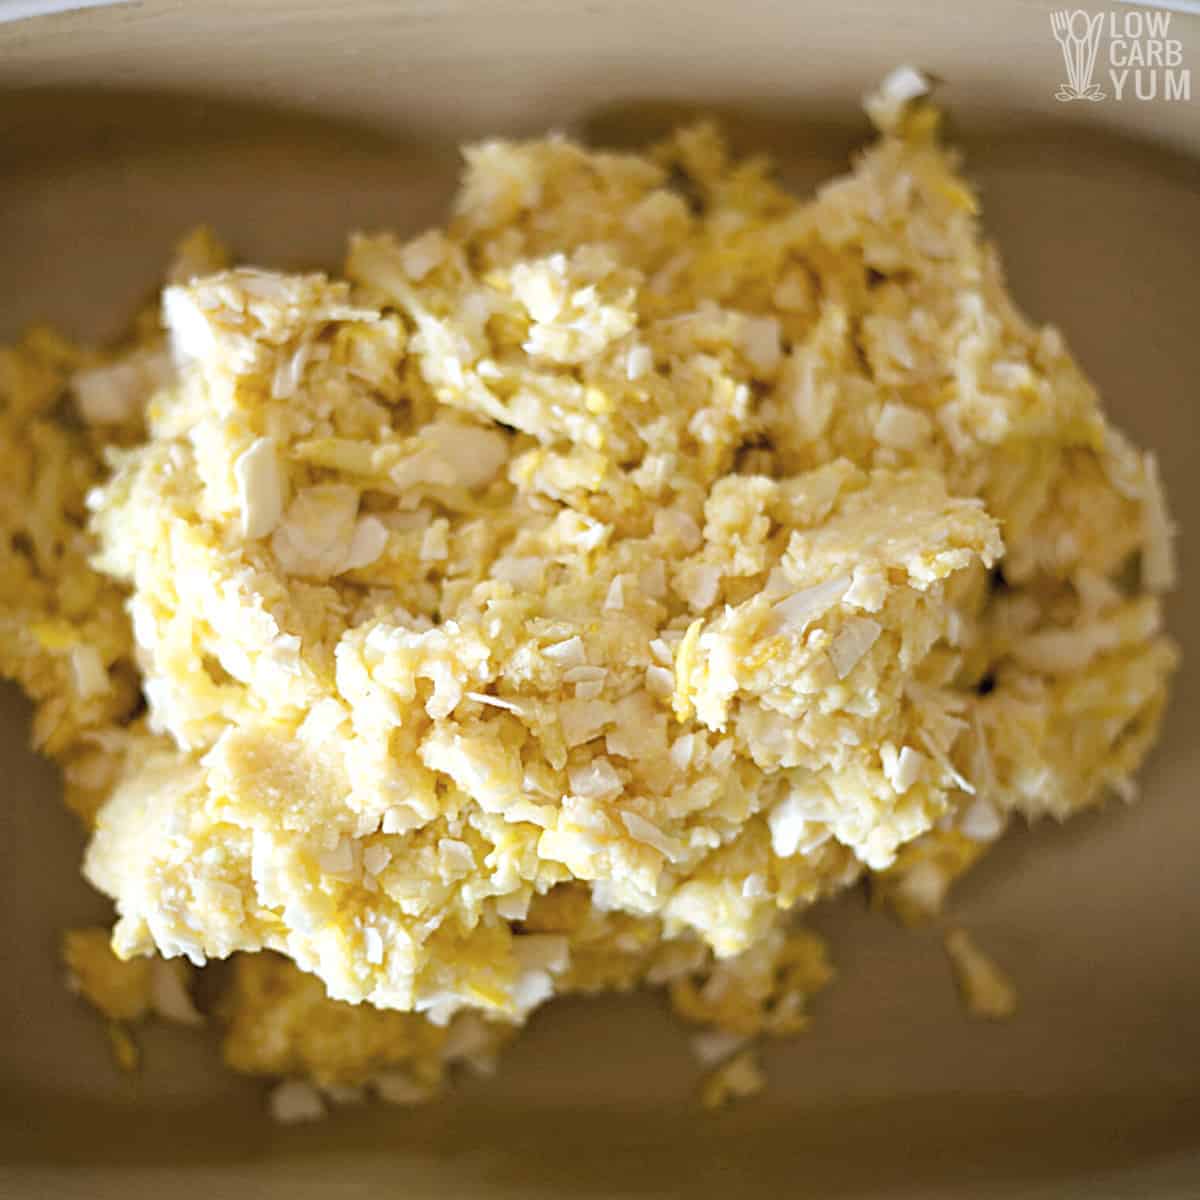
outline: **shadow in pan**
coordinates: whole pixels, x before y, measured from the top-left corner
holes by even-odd
[[[983,1100],[951,1095],[816,1109],[754,1102],[716,1116],[683,1106],[673,1112],[610,1111],[603,1108],[511,1108],[475,1102],[442,1103],[415,1110],[375,1109],[346,1111],[322,1125],[252,1131],[228,1115],[138,1108],[136,1112],[57,1103],[54,1127],[32,1122],[6,1104],[0,1122],[0,1152],[7,1163],[106,1166],[234,1167],[270,1159],[294,1172],[348,1154],[358,1165],[346,1167],[345,1179],[388,1179],[390,1172],[427,1173],[445,1194],[532,1197],[636,1195],[752,1194],[803,1194],[806,1182],[828,1197],[857,1195],[870,1188],[901,1196],[919,1185],[922,1195],[952,1196],[955,1181],[986,1180],[993,1186],[1101,1173],[1163,1159],[1195,1146],[1194,1116],[1200,1093],[1096,1096],[1085,1102],[1016,1096]]]

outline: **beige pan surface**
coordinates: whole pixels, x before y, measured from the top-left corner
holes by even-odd
[[[1010,837],[954,895],[951,910],[1016,975],[1023,1005],[1011,1023],[981,1026],[960,1011],[936,932],[905,933],[853,894],[813,915],[831,939],[840,977],[816,1002],[813,1032],[770,1049],[768,1094],[726,1114],[700,1113],[685,1037],[654,1000],[558,1003],[539,1015],[492,1080],[471,1080],[430,1108],[351,1110],[322,1125],[280,1130],[265,1117],[260,1086],[222,1072],[212,1039],[150,1032],[140,1079],[117,1077],[99,1023],[62,989],[54,948],[60,928],[106,915],[77,874],[81,835],[58,803],[55,773],[27,750],[27,714],[14,693],[0,695],[5,802],[0,808],[0,1196],[121,1197],[134,1188],[172,1197],[587,1196],[1190,1196],[1200,1194],[1200,897],[1196,879],[1200,635],[1192,618],[1200,598],[1200,485],[1193,463],[1197,440],[1196,264],[1200,262],[1200,125],[1197,104],[1054,105],[1061,64],[1042,4],[968,5],[941,19],[912,5],[677,5],[672,19],[627,4],[391,5],[302,6],[150,3],[0,27],[0,84],[40,90],[0,93],[0,335],[45,317],[80,335],[109,335],[152,283],[173,238],[193,221],[209,220],[247,257],[274,265],[334,263],[348,227],[416,227],[436,217],[454,182],[456,139],[505,129],[568,126],[605,141],[628,141],[683,110],[725,110],[743,147],[767,146],[800,189],[838,169],[867,130],[854,98],[884,67],[909,58],[937,71],[1018,299],[1030,313],[1059,323],[1121,425],[1158,452],[1182,531],[1183,582],[1170,616],[1186,657],[1162,744],[1144,775],[1144,800]],[[213,98],[256,96],[309,110],[291,118]],[[1200,71],[1200,20],[1176,16],[1178,35]]]

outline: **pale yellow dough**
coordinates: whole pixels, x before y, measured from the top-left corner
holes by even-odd
[[[796,911],[868,874],[906,918],[935,911],[949,882],[999,836],[1010,814],[1064,816],[1129,783],[1154,734],[1176,653],[1161,632],[1160,594],[1171,582],[1170,532],[1154,462],[1113,430],[1055,329],[1031,327],[1013,308],[928,106],[891,114],[888,133],[806,204],[778,189],[761,161],[734,162],[711,128],[691,127],[644,156],[594,153],[562,139],[473,146],[451,222],[404,243],[388,235],[353,237],[343,280],[223,266],[205,237],[187,242],[154,318],[121,353],[97,356],[36,333],[0,360],[0,443],[11,470],[0,487],[0,664],[38,701],[37,741],[65,761],[73,805],[95,822],[84,873],[116,902],[118,956],[241,957],[226,1009],[232,1066],[403,1095],[437,1086],[447,1060],[485,1057],[536,1007],[558,993],[668,983],[683,1015],[746,1036],[801,1027],[804,997],[828,977],[822,947],[790,924]],[[84,421],[59,418],[64,391]],[[148,708],[133,719],[138,677]]]

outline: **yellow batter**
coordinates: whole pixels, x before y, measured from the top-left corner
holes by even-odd
[[[682,1015],[740,1037],[801,1027],[804,998],[828,977],[822,946],[792,924],[796,910],[868,874],[906,918],[925,916],[1013,815],[1065,817],[1112,789],[1125,790],[1154,734],[1176,653],[1161,632],[1160,594],[1172,581],[1169,524],[1154,462],[1111,427],[1055,329],[1031,327],[1014,309],[928,105],[876,103],[882,138],[807,204],[780,190],[762,160],[733,161],[711,127],[690,127],[643,156],[596,153],[562,139],[472,146],[452,220],[411,240],[354,236],[342,279],[232,268],[204,234],[185,242],[161,299],[162,326],[145,314],[128,346],[103,356],[36,331],[0,359],[0,664],[36,701],[35,741],[64,762],[70,802],[94,825],[84,874],[116,902],[115,954],[238,960],[224,1008],[231,1066],[416,1099],[439,1084],[447,1061],[484,1060],[535,1007],[560,993],[667,983]],[[743,1053],[712,1096],[751,1090],[757,1071]]]

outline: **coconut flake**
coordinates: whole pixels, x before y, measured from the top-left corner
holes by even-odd
[[[343,881],[351,881],[357,877],[353,840],[343,836],[332,849],[323,851],[318,856],[318,865],[324,874]]]
[[[694,758],[696,734],[691,733],[685,733],[680,735],[670,747],[669,756],[674,766],[681,771],[686,771],[690,766]]]
[[[851,576],[840,576],[796,592],[772,606],[768,629],[769,633],[785,632],[795,634],[801,634],[810,622],[818,618],[831,608],[845,595],[851,584]]]
[[[571,766],[568,770],[569,783],[573,793],[581,797],[595,799],[614,795],[622,791],[622,783],[615,769],[605,756],[597,756],[585,764]]]
[[[195,297],[188,289],[180,286],[170,286],[164,289],[162,296],[162,309],[163,321],[169,332],[172,350],[176,362],[181,364],[191,360],[203,360],[216,349],[216,339],[208,313],[200,306]]]
[[[709,765],[713,770],[718,771],[729,765],[733,758],[734,750],[732,739],[724,737],[713,749],[709,757]]]
[[[90,424],[116,424],[129,420],[136,414],[144,395],[140,371],[130,363],[118,363],[79,371],[72,377],[72,389],[80,415]]]
[[[423,533],[418,557],[424,562],[434,562],[443,561],[448,557],[449,549],[448,537],[449,523],[445,518],[439,518],[429,524]],[[498,578],[502,577],[498,571],[493,572]]]
[[[315,744],[319,744],[335,736],[347,719],[347,711],[338,700],[332,697],[327,697],[314,704],[309,710],[297,730],[297,735],[301,740],[310,741]]]
[[[1173,530],[1157,460],[1151,452],[1143,454],[1143,540],[1141,569],[1144,586],[1151,591],[1160,593],[1176,586],[1177,574],[1173,541]]]
[[[565,742],[569,748],[582,744],[597,736],[614,718],[612,704],[599,700],[576,700],[565,701],[559,707],[559,720]]]
[[[475,869],[475,859],[470,847],[467,843],[451,838],[441,838],[438,842],[438,850],[442,864],[452,873],[456,875],[467,874]]]
[[[294,396],[302,381],[306,369],[314,356],[314,346],[310,340],[306,340],[288,357],[281,359],[273,375],[271,390],[272,398],[286,400]]]
[[[887,581],[882,571],[868,567],[859,567],[854,570],[851,584],[842,598],[845,604],[871,612],[878,612],[887,596]]]
[[[442,1044],[442,1057],[447,1063],[464,1062],[477,1069],[486,1069],[492,1060],[495,1048],[493,1035],[486,1021],[471,1012],[463,1012],[455,1017]]]
[[[1082,670],[1098,655],[1117,646],[1122,638],[1118,624],[1098,620],[1073,629],[1050,629],[1030,634],[1014,644],[1012,651],[1014,658],[1023,666],[1042,673],[1059,676],[1073,674]]]
[[[552,323],[559,317],[568,301],[567,272],[567,261],[564,254],[556,253],[543,261],[518,263],[511,272],[510,283],[513,294],[525,308],[533,321],[544,324]]]
[[[660,509],[655,512],[653,519],[653,528],[655,535],[670,540],[678,540],[686,552],[690,553],[699,547],[703,539],[701,531],[695,520],[685,511],[678,509]]]
[[[522,921],[527,917],[531,898],[528,889],[523,888],[495,898],[495,909],[498,916],[505,920],[514,921]]]
[[[896,68],[886,75],[876,90],[864,98],[864,106],[873,123],[883,132],[890,132],[896,127],[906,108],[915,100],[931,92],[931,82],[922,72],[911,66],[903,65]]]
[[[372,876],[377,876],[390,862],[392,855],[391,851],[387,846],[378,843],[367,846],[363,851],[362,862],[364,870]]]
[[[788,373],[791,377],[791,385],[787,392],[788,403],[800,434],[807,440],[815,440],[823,435],[831,419],[836,397],[832,387],[823,385],[816,377],[816,367],[812,354],[793,351]]]
[[[71,389],[80,415],[88,424],[120,424],[130,421],[138,415],[152,392],[167,382],[173,372],[170,360],[165,352],[144,351],[133,355],[123,361],[80,370],[71,377]]]
[[[683,572],[677,586],[678,590],[694,612],[703,612],[712,606],[717,597],[721,579],[721,569],[715,565],[702,563],[694,565]]]
[[[151,967],[151,990],[150,1003],[154,1012],[165,1020],[177,1024],[194,1027],[204,1025],[204,1017],[196,1008],[184,982],[179,964],[155,957]]]
[[[381,831],[385,834],[393,835],[405,833],[424,825],[426,820],[409,805],[396,805],[384,811],[381,822]]]
[[[472,691],[464,692],[465,697],[482,704],[510,712],[517,715],[523,715],[524,709],[518,704],[490,694]]]
[[[75,691],[82,700],[109,692],[111,685],[110,679],[102,658],[95,646],[81,643],[71,647],[68,653],[68,659]]]
[[[437,421],[422,427],[418,437],[419,448],[411,455],[393,467],[389,473],[392,483],[399,488],[415,487],[420,485],[478,487],[492,480],[508,458],[508,441],[500,431],[474,425]]]
[[[973,1015],[988,1019],[1005,1019],[1015,1012],[1017,1001],[1016,990],[1008,976],[974,943],[965,930],[955,929],[946,935],[944,945],[953,967],[962,998],[969,1012]]]
[[[675,673],[671,668],[657,665],[653,665],[646,668],[645,679],[646,689],[654,696],[661,699],[670,698],[675,692]]]
[[[237,489],[243,536],[251,540],[266,536],[274,530],[282,517],[284,483],[274,438],[262,437],[255,440],[235,461],[233,468]]]
[[[538,556],[518,556],[498,559],[491,569],[494,578],[513,584],[514,588],[536,589],[541,588],[546,568],[546,560]]]
[[[388,528],[375,516],[365,516],[358,520],[348,549],[340,567],[341,572],[365,568],[378,560],[387,546],[388,538]]]
[[[900,900],[923,918],[931,917],[941,909],[952,880],[951,876],[932,859],[924,859],[914,864],[897,877],[896,892]]]
[[[626,377],[631,382],[635,382],[648,374],[653,367],[653,355],[650,349],[644,345],[634,345],[628,352],[626,363]]]
[[[415,281],[419,281],[439,265],[445,258],[447,244],[444,236],[437,230],[430,230],[407,242],[400,250],[400,262],[405,274]]]
[[[314,1086],[304,1080],[285,1080],[276,1086],[269,1095],[269,1110],[274,1120],[282,1124],[292,1124],[320,1120],[325,1114],[325,1107],[321,1095]]]
[[[659,664],[665,666],[671,666],[674,660],[673,651],[667,641],[661,637],[657,637],[649,642],[649,648],[652,658]]]
[[[326,577],[338,572],[344,562],[354,534],[359,496],[356,488],[342,484],[323,484],[305,488],[295,496],[272,536],[271,547],[282,568],[290,574]]]
[[[882,627],[876,622],[867,618],[857,618],[848,622],[833,639],[829,649],[829,656],[839,679],[844,679],[849,674],[876,642],[882,631]]]
[[[637,813],[621,809],[620,816],[625,828],[634,839],[650,846],[672,862],[681,860],[686,852],[682,842],[664,833],[659,827]]]
[[[622,611],[624,607],[624,576],[618,575],[612,579],[607,592],[604,604],[605,610],[616,611]]]
[[[979,706],[974,706],[970,716],[970,724],[975,737],[976,750],[975,763],[976,770],[972,773],[981,781],[981,790],[984,795],[996,795],[997,788],[994,765],[986,733],[980,713]]]
[[[741,330],[741,342],[743,353],[757,375],[768,378],[778,369],[782,357],[779,320],[772,316],[750,316],[743,318]]]
[[[368,964],[378,965],[383,963],[385,950],[383,938],[379,930],[370,924],[363,928],[363,941],[365,958]]]
[[[542,652],[545,657],[563,667],[574,667],[586,664],[586,654],[584,644],[579,636],[574,636],[565,640],[550,645],[543,648]]]
[[[896,793],[901,796],[919,780],[923,772],[926,760],[924,755],[908,746],[904,746],[894,758],[884,757],[884,773]]]
[[[807,854],[823,845],[831,836],[828,829],[813,820],[821,811],[821,798],[807,797],[800,791],[793,790],[772,808],[767,819],[774,853],[781,858],[788,858],[798,854]]]
[[[548,972],[540,970],[531,970],[519,974],[512,988],[512,1000],[517,1013],[523,1016],[552,997],[554,992],[553,980]]]
[[[950,777],[953,783],[961,790],[971,795],[975,794],[976,790],[972,784],[955,768],[948,755],[936,742],[932,736],[925,730],[919,730],[918,736],[922,743],[933,758]]]
[[[479,487],[492,480],[508,458],[508,439],[497,430],[470,425],[435,424],[423,430],[422,437],[433,440],[437,450],[452,467],[458,485],[469,488]]]
[[[1109,780],[1108,784],[1116,796],[1128,805],[1134,803],[1138,797],[1138,787],[1136,781],[1128,776],[1119,776]]]
[[[755,872],[747,875],[744,880],[741,891],[744,899],[757,899],[765,897],[768,893],[767,880],[763,874]]]
[[[912,450],[928,438],[932,430],[932,423],[924,413],[908,405],[896,403],[889,403],[884,405],[877,419],[874,432],[877,441],[884,446],[900,450]]]
[[[977,796],[961,814],[958,825],[961,832],[970,839],[981,842],[989,842],[995,840],[1003,832],[1005,825],[1004,818],[992,803],[984,796]]]
[[[581,665],[570,668],[563,673],[563,682],[571,684],[585,682],[603,682],[606,678],[608,673],[606,668],[602,667],[586,665]]]

